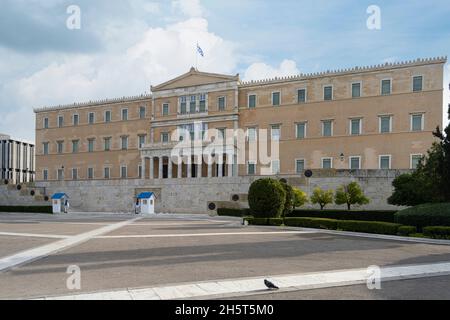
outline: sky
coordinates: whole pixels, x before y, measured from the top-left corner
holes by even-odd
[[[239,73],[242,80],[260,79],[414,59],[450,55],[450,2],[446,0],[317,0],[311,1],[289,0],[160,0],[0,0],[0,132],[9,134],[14,137],[34,141],[34,117],[33,108],[149,93],[151,85],[156,85],[186,72],[194,65],[201,71],[234,74]],[[368,12],[368,8],[374,5],[380,9],[379,28],[368,28],[367,21],[371,21],[373,11]],[[79,28],[67,28],[68,21],[80,21]],[[75,6],[81,10],[75,20],[70,6]],[[200,57],[196,50],[197,42],[206,56]],[[446,65],[446,83],[449,83],[450,66]]]

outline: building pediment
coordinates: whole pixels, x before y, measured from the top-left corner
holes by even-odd
[[[189,72],[169,81],[156,86],[151,86],[151,91],[155,92],[167,90],[171,90],[181,88],[192,87],[206,85],[235,81],[239,81],[239,75],[233,76],[218,74],[211,73],[201,72],[193,68]]]

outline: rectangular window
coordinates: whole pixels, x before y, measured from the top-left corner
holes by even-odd
[[[206,112],[206,96],[207,95],[204,94],[200,95],[199,108],[199,112],[203,113]]]
[[[256,108],[256,95],[252,94],[254,95],[249,95],[248,98],[248,108],[251,109]]]
[[[380,133],[390,133],[392,130],[392,116],[381,116],[380,119]]]
[[[104,150],[106,151],[110,151],[111,149],[111,139],[110,137],[108,138],[104,138]]]
[[[386,79],[381,81],[381,94],[384,95],[390,95],[391,93],[391,81],[390,79]]]
[[[62,154],[64,151],[64,142],[62,141],[58,141],[57,144],[57,152],[58,154]]]
[[[61,181],[64,180],[64,169],[58,169],[57,172],[57,180]]]
[[[252,161],[249,161],[247,164],[247,171],[248,175],[255,175],[256,173],[256,162]]]
[[[72,143],[72,153],[78,153],[79,149],[79,140],[73,140]]]
[[[180,98],[180,113],[183,115],[187,114],[187,98],[185,96]]]
[[[322,169],[332,169],[332,158],[323,158],[322,161]]]
[[[278,160],[272,160],[271,163],[271,168],[272,174],[274,174],[275,175],[280,173],[280,161]]]
[[[272,141],[279,141],[281,137],[281,129],[280,125],[272,125],[271,130],[271,135]]]
[[[387,170],[391,169],[391,156],[389,155],[384,155],[380,156],[380,161],[379,159],[380,165],[379,163],[379,168],[383,170]]]
[[[301,159],[297,159],[299,160],[296,160],[296,173],[299,174],[303,174],[305,170],[305,160]]]
[[[79,116],[78,114],[74,114],[73,117],[73,124],[74,126],[78,126],[79,122]]]
[[[168,116],[169,114],[169,105],[168,103],[164,103],[162,106],[162,115],[164,116]]]
[[[61,128],[64,126],[64,117],[62,116],[58,116],[58,127]]]
[[[423,114],[418,114],[416,115],[412,115],[411,118],[411,130],[414,131],[423,131],[423,118],[424,120]]]
[[[189,112],[192,114],[196,113],[196,96],[191,96],[190,99]]]
[[[299,139],[305,139],[306,137],[306,123],[304,122],[302,123],[297,123],[296,126],[296,138]]]
[[[324,89],[324,100],[327,101],[333,100],[333,87],[331,86],[325,86]]]
[[[49,119],[48,118],[44,118],[44,122],[43,120],[44,126],[43,124],[44,129],[48,129],[49,127]]]
[[[161,136],[161,142],[164,143],[169,143],[169,133],[162,133]]]
[[[256,128],[248,128],[247,133],[248,137],[248,141],[251,142],[255,142],[257,139],[257,133]]]
[[[146,115],[146,107],[142,106],[139,109],[139,119],[145,119]]]
[[[122,179],[126,179],[128,177],[127,174],[127,167],[125,166],[121,166],[121,177]]]
[[[301,89],[299,91],[298,89],[297,95],[298,93],[297,99],[298,97],[298,102],[299,104],[304,103],[306,103],[306,89]]]
[[[121,136],[121,149],[123,150],[127,150],[128,148],[128,138],[127,136],[123,136],[122,138]]]
[[[105,114],[105,122],[107,123],[111,122],[112,118],[111,117],[111,111],[106,111]]]
[[[104,170],[104,179],[110,179],[110,169],[109,167],[105,167]]]
[[[224,111],[226,108],[226,98],[224,97],[219,97],[218,100],[218,110],[220,111]]]
[[[49,170],[45,169],[43,171],[43,180],[46,181],[48,180],[48,171]]]
[[[90,124],[94,124],[95,120],[95,113],[92,112],[88,114],[88,123]]]
[[[74,168],[72,170],[72,180],[78,180],[78,169]]]
[[[88,168],[87,173],[87,178],[90,180],[94,179],[94,169],[92,168]]]
[[[275,106],[279,106],[281,103],[281,93],[279,92],[273,92],[272,95],[272,105]]]
[[[414,154],[416,155],[411,155],[411,169],[417,169],[419,164],[423,159],[423,155],[421,154]]]
[[[350,169],[353,170],[360,170],[361,168],[361,159],[358,155],[358,157],[350,157],[349,161]]]
[[[331,120],[325,120],[327,121],[322,121],[322,136],[327,137],[331,137],[333,134],[333,121]]]
[[[146,141],[146,135],[139,135],[138,139],[139,141],[139,148],[141,148],[145,145]]]
[[[88,152],[90,153],[94,152],[95,144],[95,139],[88,139]]]
[[[350,124],[350,134],[353,135],[360,135],[361,133],[361,128],[362,120],[360,119],[351,119]]]
[[[414,77],[413,78],[413,92],[419,92],[423,90],[423,77],[421,76],[416,76]]]
[[[352,98],[357,98],[361,97],[361,83],[353,83],[352,86]]]
[[[122,109],[122,121],[127,121],[128,119],[128,109]]]

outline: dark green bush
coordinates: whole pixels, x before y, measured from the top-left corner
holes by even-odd
[[[398,235],[401,236],[409,236],[417,233],[417,227],[413,226],[400,226],[398,230]]]
[[[398,212],[395,216],[396,222],[401,224],[415,226],[421,231],[424,227],[431,226],[450,226],[450,203],[437,203],[433,204],[427,204],[421,205],[403,210]]]
[[[424,235],[435,239],[450,239],[450,227],[436,226],[431,226],[427,227],[424,227],[423,230]]]
[[[248,200],[252,216],[260,218],[276,218],[280,217],[283,211],[286,200],[286,192],[280,182],[273,179],[267,178],[255,181],[251,186],[249,191]]]
[[[395,217],[396,211],[361,211],[331,210],[294,210],[288,217],[300,217],[323,218],[341,220],[371,221],[391,222],[395,222]]]
[[[53,210],[51,206],[0,206],[0,212],[17,213],[40,213],[51,214]]]
[[[247,220],[249,223],[249,225],[255,225],[264,226],[269,225],[269,218],[254,218]]]
[[[335,230],[337,226],[337,220],[328,219],[314,218],[286,218],[285,221],[285,226],[300,227],[309,228],[324,229]]]
[[[356,232],[392,235],[398,235],[398,230],[401,225],[399,224],[384,222],[379,222],[357,221],[337,221],[337,230]]]
[[[233,209],[221,208],[217,209],[218,216],[224,216],[239,217],[243,217],[251,215],[249,209]]]
[[[294,190],[292,186],[285,182],[280,181],[285,191],[286,195],[286,199],[284,205],[283,215],[284,217],[288,215],[293,211],[294,207]]]
[[[282,218],[272,218],[268,219],[268,225],[273,226],[281,226],[285,223],[284,222]]]

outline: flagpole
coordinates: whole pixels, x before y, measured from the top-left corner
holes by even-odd
[[[196,57],[196,69],[198,72],[198,53],[199,55],[198,50],[198,43],[197,41],[197,45],[195,49]]]

